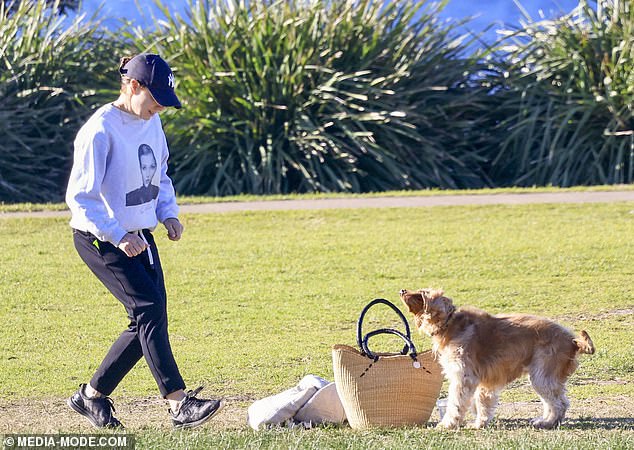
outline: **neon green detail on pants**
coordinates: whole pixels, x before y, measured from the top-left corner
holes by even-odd
[[[95,239],[92,244],[98,249],[100,249],[99,246],[99,241],[96,239]]]

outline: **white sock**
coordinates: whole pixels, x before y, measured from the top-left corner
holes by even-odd
[[[170,406],[170,410],[175,414],[177,414],[179,411],[183,400],[168,400]]]
[[[103,394],[102,394],[93,388],[90,384],[86,384],[84,389],[84,393],[86,397],[91,399],[104,397],[103,396]]]

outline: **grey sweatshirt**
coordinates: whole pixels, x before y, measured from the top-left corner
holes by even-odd
[[[153,230],[158,223],[179,216],[173,185],[167,173],[168,148],[159,115],[155,114],[147,121],[118,109],[111,104],[106,104],[97,110],[79,131],[74,142],[74,161],[66,193],[66,200],[72,215],[69,225],[76,229],[92,233],[99,239],[117,245],[126,233],[146,228]]]

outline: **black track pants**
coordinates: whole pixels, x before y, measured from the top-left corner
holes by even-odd
[[[74,230],[74,244],[81,258],[104,285],[124,305],[131,323],[114,343],[90,382],[91,386],[104,395],[110,395],[124,377],[140,359],[144,356],[163,397],[185,387],[172,352],[168,335],[168,330],[165,286],[158,252],[152,234],[147,230],[143,230],[143,234],[150,246],[153,258],[153,266],[146,251],[135,257],[129,257],[121,250],[110,243],[97,240],[94,235],[82,231]]]

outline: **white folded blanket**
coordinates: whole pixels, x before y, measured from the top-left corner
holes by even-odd
[[[302,423],[306,427],[311,427],[318,424],[327,423],[343,423],[346,419],[345,412],[336,390],[335,383],[314,375],[308,375],[302,379],[298,385],[275,395],[258,400],[248,408],[248,423],[253,429],[257,430],[263,427],[274,425],[281,425]]]

